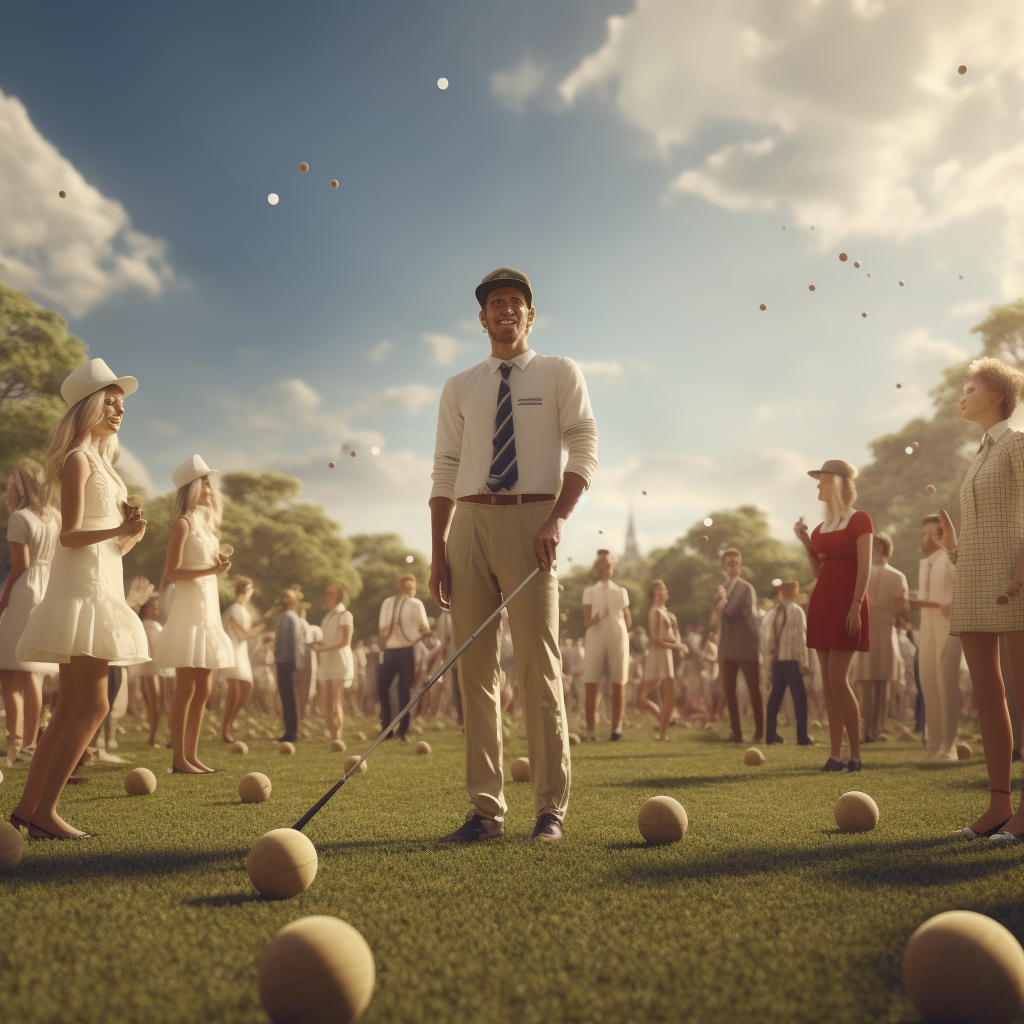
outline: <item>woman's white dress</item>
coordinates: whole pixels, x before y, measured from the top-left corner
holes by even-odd
[[[222,624],[231,642],[234,656],[234,667],[223,673],[225,677],[253,683],[253,676],[248,647],[248,640],[238,638],[247,636],[252,627],[252,616],[247,607],[241,603],[236,601],[223,613]]]
[[[319,659],[317,677],[318,681],[335,680],[343,680],[345,688],[351,687],[354,677],[354,661],[350,644],[337,650],[317,653]],[[321,627],[324,646],[332,646],[341,642],[343,626],[353,626],[353,614],[345,608],[344,603],[340,603],[322,619]]]
[[[216,576],[210,574],[174,583],[170,614],[159,637],[154,659],[159,666],[170,668],[189,668],[222,669],[234,667],[233,645],[221,623]],[[180,568],[191,570],[208,568],[218,562],[219,540],[210,531],[198,530],[193,512],[185,516],[188,527]]]
[[[150,660],[148,642],[141,620],[125,601],[121,550],[116,538],[77,548],[56,545],[43,600],[32,610],[15,654],[22,661],[69,663],[71,656],[87,656],[108,661],[113,666],[128,666]],[[83,531],[112,529],[124,522],[119,506],[128,493],[121,480],[96,452],[82,448],[91,468],[84,491]]]
[[[45,592],[52,559],[59,539],[60,529],[60,516],[54,513],[48,522],[43,522],[32,510],[24,509],[12,513],[8,523],[7,538],[9,542],[25,544],[28,551],[29,565],[13,584],[8,606],[0,616],[0,669],[13,671],[44,672],[53,668],[52,663],[26,662],[17,659],[15,652],[32,610],[41,602]]]
[[[173,669],[162,667],[152,660],[141,664],[133,665],[128,668],[128,679],[156,676],[173,679],[174,673]],[[155,653],[158,644],[158,640],[163,628],[160,622],[155,619],[145,619],[143,624],[149,644],[151,654]]]

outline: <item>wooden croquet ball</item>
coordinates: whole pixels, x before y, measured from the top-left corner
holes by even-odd
[[[580,745],[581,739],[579,735],[575,733],[569,733],[567,738],[570,746]]]
[[[511,766],[511,776],[514,782],[530,782],[530,765],[528,757],[520,757],[513,762]]]
[[[968,743],[961,741],[956,744],[956,751],[959,761],[968,760],[972,757],[973,751],[971,747]]]
[[[336,468],[336,464],[333,460],[328,463],[330,469],[332,469]]]
[[[842,251],[839,255],[839,260],[844,262],[848,260],[848,254]]]
[[[281,755],[293,755],[296,750],[295,745],[290,742],[286,741],[280,743],[278,748]]]
[[[360,754],[353,754],[346,759],[344,763],[345,774],[348,775],[358,763],[359,766],[355,774],[364,774],[367,770],[367,763],[364,759],[360,765]]]
[[[758,308],[762,311],[764,311],[767,309],[767,305],[765,303],[761,303]]]
[[[63,189],[58,192],[59,197],[63,199],[64,198],[66,198],[66,193]]]
[[[898,281],[899,286],[901,286],[901,287],[905,286],[905,281],[901,279],[901,280]]]
[[[671,797],[660,795],[648,799],[640,808],[637,818],[638,829],[646,842],[652,845],[666,844],[680,840],[687,830],[688,822],[686,811],[680,803]]]
[[[330,748],[332,752],[344,752],[347,748],[347,746],[343,740],[339,739],[331,740]]]
[[[271,793],[272,787],[269,778],[260,772],[254,772],[246,775],[239,781],[238,790],[240,800],[244,803],[256,803],[265,801]]]
[[[243,755],[248,753],[248,745],[243,741],[236,741],[229,747],[231,754]]]
[[[962,75],[966,74],[968,69],[966,65],[960,65],[958,68],[958,73]]]
[[[854,263],[854,267],[856,268],[860,268],[862,264],[861,263],[860,261],[855,261]]]
[[[23,851],[23,838],[19,829],[15,828],[7,822],[0,822],[0,870],[9,870],[17,867],[21,860]]]
[[[306,890],[312,882],[317,872],[318,860],[314,845],[302,832],[291,828],[282,828],[271,831],[258,839],[251,849],[246,862],[247,872],[252,883],[260,894],[272,898],[290,898]]]
[[[140,767],[129,772],[124,779],[124,787],[127,794],[132,796],[152,794],[155,790],[157,785],[156,777],[153,772],[146,768]]]
[[[275,1024],[349,1024],[364,1012],[372,997],[375,981],[375,968],[373,954],[362,935],[352,926],[337,918],[319,915],[302,918],[283,927],[264,949],[258,964],[258,991],[263,1007]]]
[[[868,314],[866,312],[862,312],[861,314],[862,318],[866,318]]]
[[[903,976],[906,992],[925,1021],[955,1024],[1007,1024],[1016,1019],[1024,1005],[1024,951],[1018,941],[1004,926],[984,915],[968,911],[954,910],[938,914],[921,925],[910,937],[903,957]]]
[[[302,161],[299,166],[300,171],[304,172],[308,171],[308,163]]]
[[[748,766],[759,766],[763,764],[765,760],[763,753],[757,748],[751,747],[746,750],[744,754],[744,764]]]
[[[339,187],[339,183],[337,179],[332,179],[330,183],[330,188],[335,188]]]
[[[811,283],[808,287],[809,291],[813,291],[812,292],[816,290],[816,286],[812,284]]]
[[[869,831],[875,828],[879,819],[879,812],[875,801],[865,793],[854,791],[842,795],[836,802],[833,809],[834,817],[837,825],[842,831],[851,832],[862,832]]]
[[[431,753],[431,748],[428,742],[420,740],[415,746],[415,753],[419,755],[427,755]]]

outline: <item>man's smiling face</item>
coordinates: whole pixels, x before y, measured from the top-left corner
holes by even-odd
[[[487,297],[480,315],[480,322],[486,329],[493,343],[514,348],[526,340],[534,318],[535,310],[528,306],[526,297],[521,289],[512,287],[503,287],[492,290]]]

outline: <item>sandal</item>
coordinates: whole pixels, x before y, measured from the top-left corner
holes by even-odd
[[[953,835],[969,840],[974,840],[980,838],[990,838],[1001,832],[1003,828],[1009,819],[983,832],[977,832],[970,827],[964,827]]]

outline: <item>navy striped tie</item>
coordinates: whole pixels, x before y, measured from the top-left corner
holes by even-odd
[[[512,364],[502,363],[501,368],[502,380],[499,385],[495,426],[492,443],[493,451],[490,473],[487,483],[488,488],[493,492],[503,489],[511,490],[518,478],[518,471],[512,413],[512,399],[508,378],[512,368]]]

